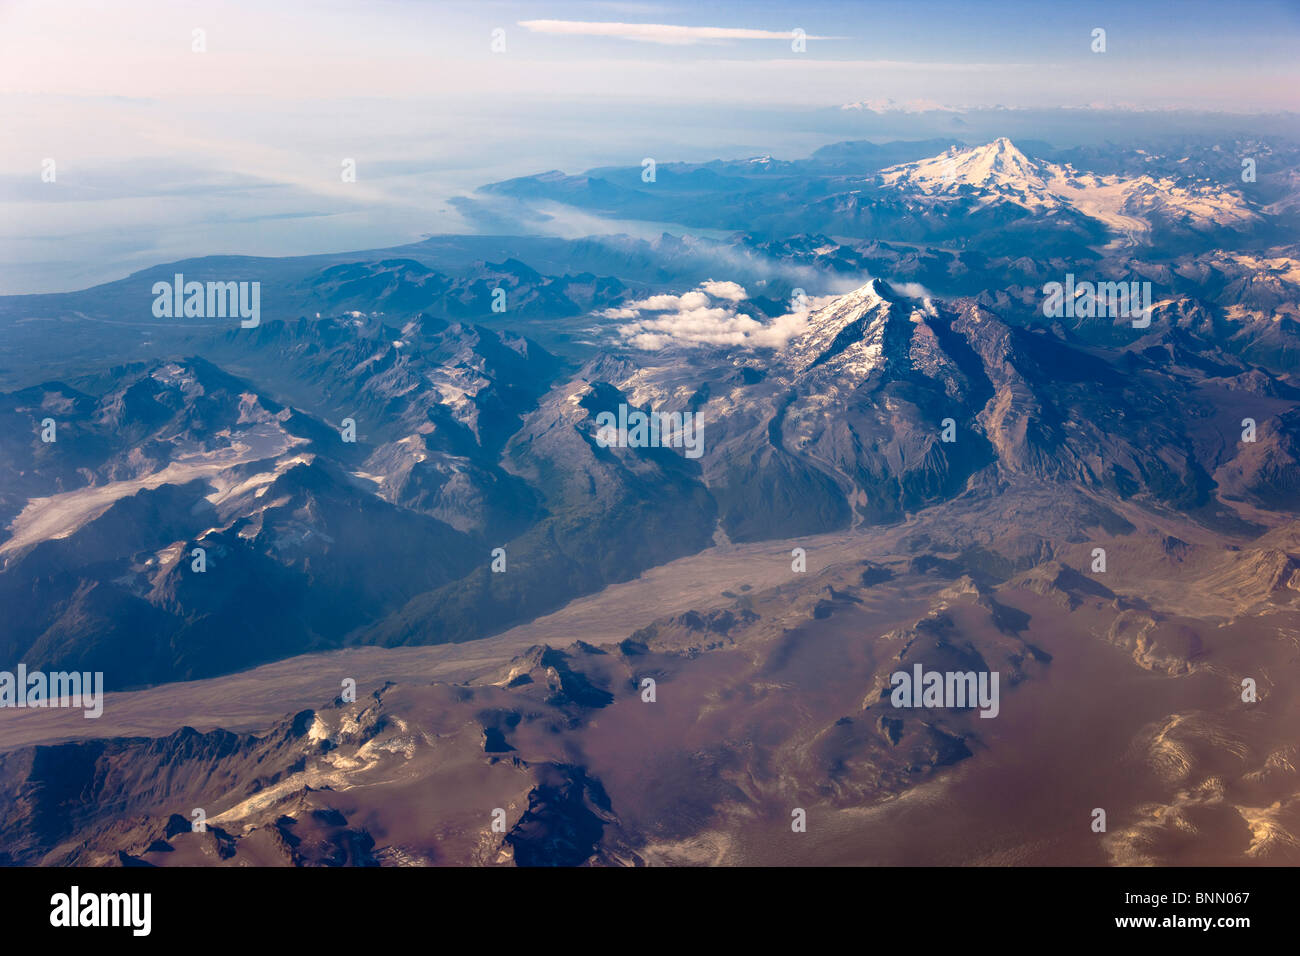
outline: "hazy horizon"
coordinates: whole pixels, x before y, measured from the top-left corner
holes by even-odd
[[[572,174],[595,166],[737,158],[760,153],[796,159],[829,142],[951,137],[974,143],[1000,135],[1045,137],[1061,144],[1199,126],[1209,131],[1247,115],[1300,109],[1300,70],[1285,55],[1300,34],[1300,14],[1287,3],[1160,4],[1136,10],[1108,2],[1015,15],[1022,3],[1000,7],[997,19],[959,3],[877,4],[720,4],[706,10],[683,3],[393,3],[263,7],[234,2],[216,16],[200,3],[147,3],[105,12],[92,4],[0,3],[0,78],[8,136],[0,154],[0,294],[69,291],[116,279],[153,264],[208,254],[295,255],[392,246],[430,235],[476,231],[447,202],[489,182],[558,168]],[[896,111],[841,110],[846,103],[890,104]],[[1106,29],[1106,53],[1091,52],[1093,29]],[[339,180],[344,158],[356,160],[356,182]],[[56,182],[41,181],[45,160],[55,160]],[[793,50],[796,27],[808,36],[802,53]],[[1296,130],[1296,116],[1284,114],[1275,124]]]

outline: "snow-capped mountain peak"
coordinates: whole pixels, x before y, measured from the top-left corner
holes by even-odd
[[[1014,180],[1032,180],[1040,178],[1037,166],[1006,137],[1000,137],[987,145],[955,154],[953,159],[960,176],[970,181],[987,182],[991,180],[1004,182]]]
[[[822,365],[834,366],[836,377],[860,381],[882,362],[884,335],[890,311],[890,302],[886,297],[891,290],[883,280],[873,279],[861,287],[837,298],[811,315],[805,330],[787,345],[783,358],[796,373],[803,373]]]
[[[985,145],[966,149],[954,147],[937,156],[884,169],[879,173],[882,185],[904,188],[930,196],[940,196],[973,190],[985,195],[989,201],[1010,199],[1028,207],[1055,207],[1061,203],[1051,192],[1046,181],[1050,174],[1023,153],[1007,137],[1001,137]]]
[[[874,181],[879,187],[901,190],[913,200],[926,204],[968,201],[977,209],[1008,202],[1038,214],[1068,209],[1106,225],[1119,240],[1133,246],[1138,236],[1152,229],[1152,220],[1180,222],[1195,228],[1236,227],[1251,223],[1258,216],[1244,199],[1222,183],[1181,183],[1170,177],[1157,179],[1145,174],[1134,178],[1078,172],[1072,166],[1033,160],[1020,151],[1009,138],[1000,137],[987,144],[971,148],[953,147],[939,155],[882,169]]]

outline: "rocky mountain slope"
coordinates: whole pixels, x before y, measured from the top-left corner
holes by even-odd
[[[112,661],[115,687],[206,675],[300,652],[355,643],[414,644],[480,638],[711,543],[717,533],[744,542],[892,523],[929,506],[1025,480],[1074,485],[1219,521],[1238,521],[1223,499],[1286,508],[1300,482],[1292,432],[1299,392],[1286,381],[1206,346],[1195,327],[1156,330],[1117,348],[1086,347],[1043,327],[1017,328],[977,301],[912,298],[878,279],[813,311],[782,348],[771,350],[670,349],[620,360],[595,359],[574,373],[526,338],[422,316],[396,328],[366,316],[278,322],[228,335],[214,351],[249,377],[236,378],[201,358],[122,369],[99,395],[56,382],[4,396],[11,476],[0,588],[21,611],[4,624],[4,648],[33,667],[100,669]],[[600,447],[596,420],[620,408],[698,415],[704,452],[697,460],[669,447]],[[58,441],[42,443],[40,421],[59,421]],[[1258,423],[1254,442],[1242,441],[1242,419]],[[205,552],[206,569],[194,571],[195,548]],[[268,398],[262,381],[293,405]]]

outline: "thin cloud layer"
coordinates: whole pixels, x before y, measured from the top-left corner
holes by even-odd
[[[682,45],[729,40],[790,40],[794,36],[791,30],[777,31],[741,28],[684,26],[680,25],[556,20],[517,21],[519,25],[533,32],[557,35],[612,37],[669,45]],[[848,39],[843,37],[807,36],[806,39],[821,40]]]

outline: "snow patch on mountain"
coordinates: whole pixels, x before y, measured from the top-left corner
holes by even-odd
[[[295,446],[307,443],[307,439],[289,434],[271,425],[258,424],[234,437],[227,446],[207,451],[177,452],[165,467],[152,473],[133,478],[30,499],[10,524],[11,537],[0,546],[0,554],[6,555],[20,551],[43,540],[66,538],[90,521],[101,515],[122,498],[169,484],[180,485],[198,479],[212,479],[223,471],[251,462],[279,458]]]

